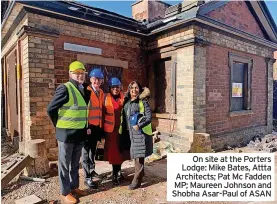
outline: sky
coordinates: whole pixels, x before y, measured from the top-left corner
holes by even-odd
[[[80,2],[91,6],[100,8],[117,13],[127,17],[132,17],[132,11],[131,6],[135,1],[110,1],[104,0],[106,1],[80,1]],[[267,1],[268,0],[265,1],[276,24],[277,26],[277,1]],[[173,5],[178,3],[183,1],[181,0],[177,1],[163,1]]]

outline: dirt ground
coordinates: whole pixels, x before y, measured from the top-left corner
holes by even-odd
[[[163,159],[146,165],[145,170],[146,175],[142,187],[132,191],[128,190],[128,186],[132,179],[134,170],[132,161],[123,162],[124,175],[128,176],[126,181],[120,187],[113,187],[111,183],[110,172],[111,174],[111,166],[105,162],[97,161],[96,166],[96,171],[105,177],[100,185],[98,190],[89,190],[89,195],[84,197],[79,198],[79,203],[110,204],[155,204],[174,203],[172,202],[167,202],[166,195],[166,189],[167,185],[166,178],[167,174],[166,169],[167,160]],[[6,204],[15,203],[15,200],[34,194],[43,200],[43,203],[48,203],[51,201],[55,201],[55,203],[60,203],[59,198],[59,186],[57,174],[57,169],[51,169],[51,176],[43,183],[39,182],[18,180],[18,181],[1,190],[2,203]],[[175,203],[194,204],[277,204],[277,201],[271,202],[208,202],[177,202]],[[229,153],[238,152],[250,152],[251,150],[243,148],[225,151]],[[80,168],[80,188],[85,189],[83,178],[84,178],[82,170]],[[277,172],[277,162],[275,170]]]
[[[127,180],[118,187],[113,187],[111,182],[110,171],[111,170],[110,165],[105,162],[97,162],[96,167],[96,172],[101,172],[102,168],[102,175],[106,175],[102,183],[97,190],[88,190],[89,195],[78,199],[80,203],[110,204],[132,204],[161,204],[166,203],[166,159],[164,159],[147,165],[145,170],[146,174],[142,187],[132,191],[128,190],[128,186],[132,179],[134,170],[132,162],[128,161],[124,163],[124,174],[127,175]],[[59,201],[56,203],[60,203],[59,198],[59,187],[58,178],[56,175],[47,179],[47,181],[43,183],[37,182],[20,180],[14,184],[10,184],[9,186],[2,190],[1,194],[2,198],[2,203],[9,204],[14,203],[17,199],[34,194],[43,200],[45,204],[51,201]],[[84,186],[83,179],[83,173],[80,168],[80,189],[88,189]],[[208,202],[184,202],[182,203],[203,204]],[[56,174],[56,172],[52,170],[52,174]],[[226,202],[220,202],[223,204]]]

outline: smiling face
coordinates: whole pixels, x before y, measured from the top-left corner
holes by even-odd
[[[139,87],[137,83],[133,83],[130,88],[130,94],[131,98],[134,98],[138,96],[140,89],[139,91]]]
[[[70,78],[76,81],[80,84],[83,84],[85,80],[85,71],[82,69],[78,69],[69,73]]]
[[[91,77],[90,80],[93,87],[97,90],[98,90],[103,82],[103,79],[102,79],[95,77]]]

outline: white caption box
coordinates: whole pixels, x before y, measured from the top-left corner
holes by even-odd
[[[167,159],[167,200],[170,201],[274,201],[275,197],[275,168],[274,153],[195,153],[169,153]]]

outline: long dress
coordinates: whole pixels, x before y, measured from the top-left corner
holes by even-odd
[[[109,161],[110,164],[121,164],[125,161],[129,159],[130,159],[130,151],[126,151],[121,152],[119,146],[119,135],[118,131],[120,126],[120,119],[121,115],[122,105],[119,98],[116,101],[112,96],[112,103],[114,108],[115,122],[114,128],[113,132],[110,133],[106,132],[105,142],[104,151],[104,160]]]

